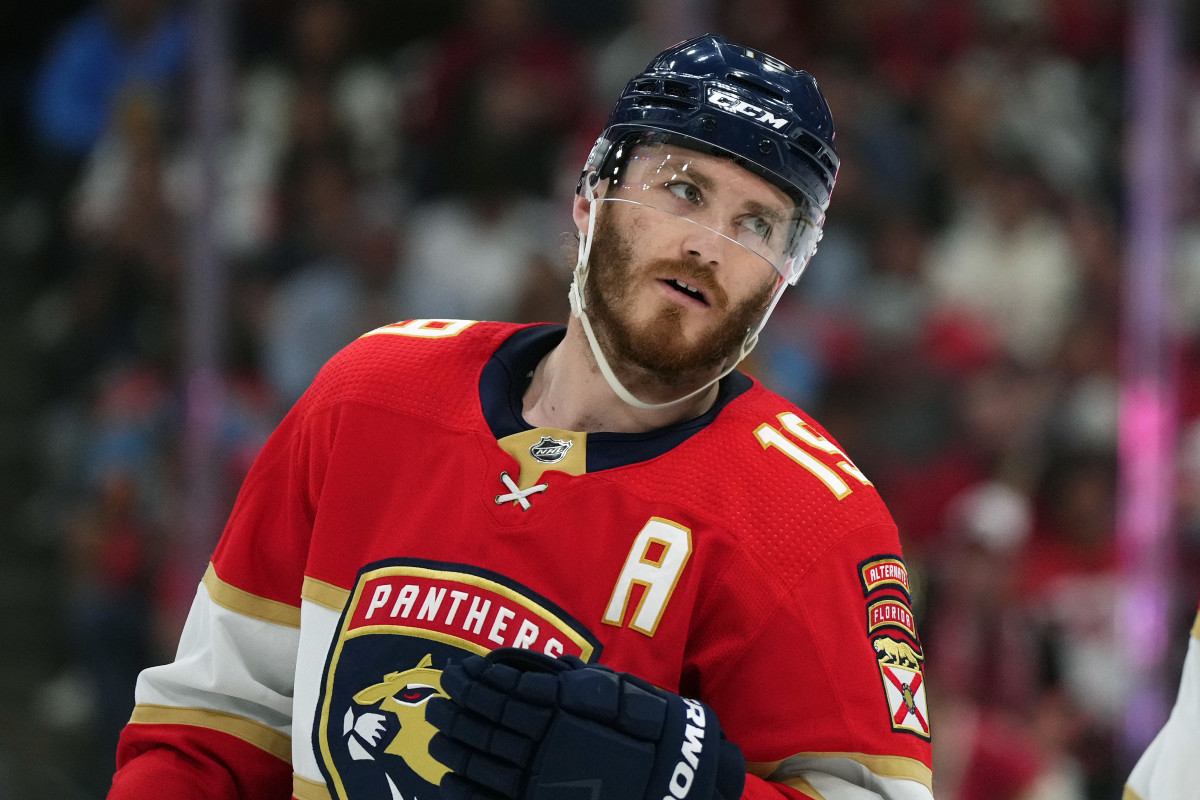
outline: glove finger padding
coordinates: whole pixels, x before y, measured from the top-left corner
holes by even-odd
[[[570,658],[555,659],[526,650],[503,648],[484,657],[472,656],[444,669],[441,685],[450,699],[432,698],[426,716],[440,731],[429,745],[431,755],[452,770],[440,784],[445,800],[686,800],[734,800],[742,794],[746,768],[739,748],[725,739],[714,712],[706,704],[662,690],[634,676]]]

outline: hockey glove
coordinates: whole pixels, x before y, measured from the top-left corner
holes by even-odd
[[[658,688],[634,676],[569,656],[556,659],[524,649],[502,648],[484,657],[472,656],[444,668],[440,684],[450,698],[431,698],[425,717],[441,731],[430,742],[429,753],[450,770],[439,785],[446,800],[737,800],[745,782],[745,763],[738,746],[726,740],[713,711],[707,705]]]

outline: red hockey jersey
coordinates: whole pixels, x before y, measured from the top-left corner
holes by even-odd
[[[439,674],[447,660],[509,644],[601,662],[710,704],[751,765],[746,797],[861,797],[862,787],[885,798],[931,798],[929,728],[921,654],[895,525],[868,480],[812,420],[781,398],[737,373],[724,381],[716,408],[699,419],[646,434],[591,434],[526,426],[519,414],[531,366],[561,338],[562,327],[413,319],[366,334],[331,361],[274,433],[250,472],[199,590],[173,663],[147,670],[138,681],[136,710],[122,737],[112,798],[182,797],[435,798],[444,767],[429,755],[424,701],[441,692]]]

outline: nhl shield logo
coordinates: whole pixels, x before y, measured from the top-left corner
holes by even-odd
[[[449,768],[434,759],[427,748],[436,730],[424,717],[429,699],[446,695],[441,687],[442,668],[470,653],[483,654],[499,646],[525,647],[552,655],[573,654],[588,662],[599,656],[600,642],[554,604],[496,573],[463,565],[396,559],[364,567],[344,611],[326,663],[312,739],[331,797],[346,800],[361,798],[404,798],[408,800],[437,800],[439,782]]]
[[[543,436],[540,440],[529,448],[530,455],[538,462],[548,464],[558,463],[564,458],[573,445],[573,441],[555,439],[549,436]]]

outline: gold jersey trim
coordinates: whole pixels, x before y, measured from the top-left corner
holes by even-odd
[[[902,756],[875,755],[853,752],[805,752],[784,760],[780,767],[781,774],[772,775],[770,779],[782,783],[796,776],[805,768],[801,763],[810,759],[843,759],[853,761],[861,765],[877,776],[885,778],[912,780],[923,785],[933,794],[932,770],[920,761]]]
[[[310,780],[293,773],[293,788],[292,792],[293,796],[296,800],[332,800],[332,796],[325,784]]]
[[[302,598],[336,612],[340,614],[344,609],[350,597],[350,591],[330,583],[309,577],[304,577],[302,589]]]
[[[411,319],[383,326],[364,334],[360,338],[383,334],[404,336],[429,339],[446,338],[456,336],[477,322],[472,320],[436,319]]]
[[[225,733],[242,740],[284,761],[291,761],[291,738],[263,723],[230,713],[208,709],[166,706],[151,704],[137,704],[130,719],[130,724],[171,724],[195,726]]]
[[[1121,800],[1143,800],[1143,798],[1129,786],[1125,786],[1124,789]]]
[[[825,800],[825,796],[815,789],[809,781],[802,776],[795,776],[779,782],[794,789],[801,791],[814,800]]]
[[[258,596],[225,582],[216,574],[214,566],[209,562],[203,581],[210,597],[215,603],[239,614],[271,623],[294,628],[300,628],[300,609],[285,603]]]
[[[1195,638],[1200,639],[1200,612],[1198,614],[1191,630],[1191,636]]]

